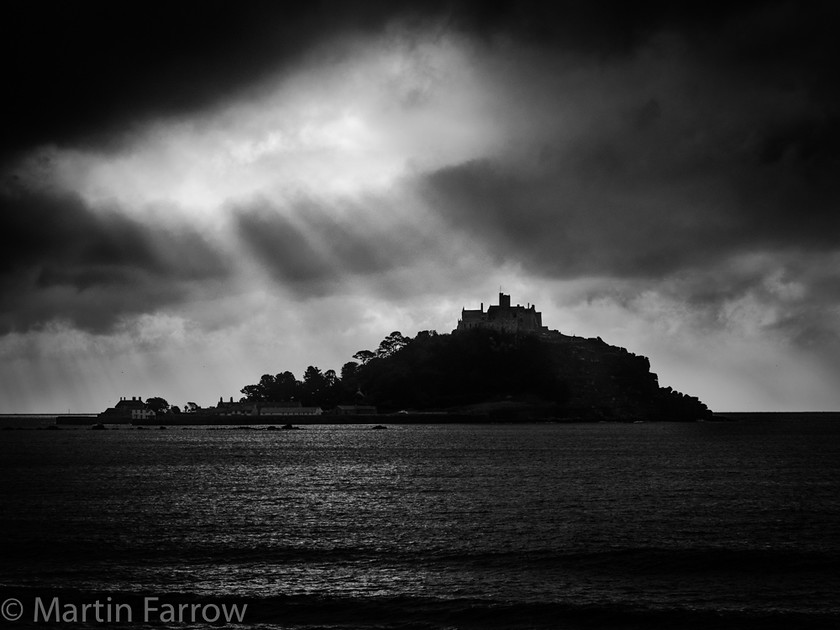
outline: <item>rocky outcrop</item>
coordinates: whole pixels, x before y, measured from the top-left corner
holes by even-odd
[[[441,335],[429,332],[421,333],[393,355],[372,360],[359,369],[358,381],[369,402],[384,411],[446,409],[510,419],[554,418],[560,420],[668,420],[690,421],[712,417],[709,409],[696,398],[659,386],[657,375],[651,372],[649,360],[597,339],[587,339],[548,332],[537,334],[516,334],[499,331],[476,329]]]

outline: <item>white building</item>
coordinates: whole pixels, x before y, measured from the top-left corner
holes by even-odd
[[[131,420],[143,420],[157,417],[156,416],[156,411],[149,409],[144,409],[137,408],[131,410]]]
[[[299,416],[303,415],[312,416],[321,415],[323,412],[320,407],[309,407],[295,406],[291,407],[287,406],[270,406],[266,405],[261,407],[259,411],[260,415],[281,416]]]

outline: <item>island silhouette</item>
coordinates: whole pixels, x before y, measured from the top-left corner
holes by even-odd
[[[648,359],[598,339],[567,335],[542,325],[542,315],[534,305],[511,305],[510,296],[500,292],[498,305],[462,311],[457,327],[449,335],[423,330],[411,338],[396,330],[385,337],[375,350],[360,350],[337,372],[309,366],[299,381],[291,371],[263,375],[257,383],[243,386],[240,400],[219,401],[215,407],[203,408],[190,401],[181,409],[160,398],[125,397],[98,417],[101,423],[164,424],[267,424],[273,422],[371,422],[385,414],[395,422],[571,421],[692,421],[710,419],[713,413],[697,398],[660,386]]]

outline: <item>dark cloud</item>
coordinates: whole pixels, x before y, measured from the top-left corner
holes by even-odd
[[[4,125],[3,158],[8,160],[22,150],[41,143],[110,145],[119,142],[149,118],[191,113],[246,91],[271,74],[282,72],[318,44],[337,36],[377,32],[397,17],[411,21],[452,16],[454,10],[471,24],[472,3],[428,2],[415,7],[413,2],[394,0],[285,2],[250,0],[235,3],[224,0],[182,0],[176,3],[158,0],[92,1],[69,3],[56,0],[4,3],[0,25],[0,51],[5,62],[4,93],[0,111]]]
[[[840,170],[840,98],[832,60],[840,56],[838,40],[830,31],[840,13],[834,3],[816,3],[806,8],[792,2],[719,4],[652,3],[638,13],[635,5],[604,11],[604,5],[569,10],[561,4],[555,17],[567,10],[569,19],[563,27],[547,17],[535,29],[545,35],[506,50],[516,73],[496,77],[504,90],[516,90],[520,98],[511,105],[509,120],[537,120],[525,136],[511,138],[516,144],[531,143],[529,155],[521,150],[449,167],[427,175],[420,188],[451,226],[476,235],[498,259],[522,263],[531,274],[564,278],[591,276],[656,279],[689,269],[700,269],[748,252],[786,251],[831,252],[838,248],[840,188],[836,175]],[[541,15],[525,2],[507,32],[521,33],[526,15]],[[623,33],[612,47],[598,35]],[[581,43],[562,31],[577,25]]]
[[[713,226],[696,224],[691,217],[654,199],[647,206],[643,199],[617,195],[611,190],[582,186],[565,172],[558,170],[537,174],[511,171],[490,162],[481,161],[440,170],[430,175],[424,185],[430,201],[455,228],[475,234],[499,262],[521,263],[533,275],[570,279],[583,276],[650,277],[673,272],[702,258],[718,255],[724,244],[714,233]]]
[[[492,41],[501,37],[542,48],[578,51],[598,56],[629,55],[659,32],[676,32],[714,62],[752,75],[773,74],[779,79],[836,95],[829,59],[837,44],[831,29],[837,15],[834,3],[811,3],[805,10],[790,2],[692,3],[654,2],[640,4],[600,1],[584,2],[452,0],[359,0],[337,3],[324,0],[302,3],[249,0],[234,3],[223,0],[88,2],[67,3],[56,0],[5,3],[0,24],[0,45],[6,64],[2,110],[5,157],[42,142],[107,145],[130,133],[133,127],[149,118],[193,112],[249,89],[269,75],[287,68],[313,47],[341,35],[379,32],[397,19],[408,26],[435,24]]]
[[[59,196],[19,190],[2,194],[0,221],[0,332],[24,331],[58,318],[87,330],[102,332],[109,330],[124,314],[152,312],[159,307],[187,300],[190,283],[224,278],[229,270],[225,260],[198,234],[187,229],[170,229],[145,225],[114,211],[93,211],[76,196],[68,195]]]
[[[630,49],[592,60],[551,46],[510,48],[511,64],[524,76],[499,76],[499,83],[521,95],[510,107],[509,119],[521,121],[516,150],[436,170],[418,179],[420,192],[456,232],[469,234],[499,262],[518,264],[532,277],[564,279],[601,278],[609,287],[605,297],[629,305],[645,290],[683,306],[699,330],[724,330],[731,325],[729,308],[743,300],[769,313],[761,327],[801,348],[837,349],[837,295],[824,287],[836,285],[840,276],[834,263],[840,248],[840,182],[838,94],[828,56],[837,45],[817,18],[837,11],[825,4],[806,14],[786,2],[728,10],[691,24],[664,18]],[[780,275],[797,288],[791,295],[772,289]],[[554,103],[556,116],[546,115]]]
[[[709,168],[703,155],[691,156],[686,164],[668,163],[666,155],[652,156],[651,147],[638,151],[618,136],[613,144],[589,147],[578,155],[560,157],[554,162],[535,168],[485,160],[444,168],[427,176],[422,187],[432,206],[454,227],[477,235],[499,259],[522,262],[531,273],[564,278],[594,275],[629,277],[657,277],[751,251],[795,250],[835,250],[840,229],[840,185],[834,179],[836,161],[789,155],[783,163],[766,163],[749,152]]]
[[[545,107],[570,100],[551,59],[572,59],[593,84],[628,69],[627,85],[610,86],[593,100],[578,97],[577,107],[605,112],[585,121],[573,148],[555,129],[546,128],[538,165],[480,161],[445,169],[428,177],[426,190],[454,225],[480,234],[500,258],[522,259],[533,272],[566,277],[589,273],[652,277],[747,247],[832,247],[838,194],[834,185],[840,124],[833,64],[839,41],[831,31],[838,10],[835,3],[751,2],[727,3],[651,3],[443,0],[422,3],[374,1],[340,3],[210,2],[27,2],[6,6],[0,40],[9,66],[6,82],[4,150],[13,152],[43,141],[107,143],[149,117],[190,112],[229,98],[298,61],[303,53],[337,35],[379,32],[395,19],[423,26],[431,21],[483,39],[492,52],[500,41],[514,41],[511,57],[529,49],[527,80],[547,83]],[[280,276],[296,282],[329,276],[306,233],[294,225],[268,226],[284,251],[274,251],[258,219],[240,224],[243,235]],[[361,271],[383,267],[383,260],[353,231],[322,218],[317,231],[331,239],[332,256]],[[125,256],[152,266],[161,262],[136,238],[114,252],[107,251],[122,229],[136,230],[115,220],[93,228],[109,232],[85,256]],[[643,88],[633,85],[632,63],[656,49],[680,68],[681,82],[656,83],[657,68],[641,68]],[[109,274],[86,271],[78,283],[103,282]],[[41,284],[52,284],[61,274],[44,272]],[[18,261],[29,254],[14,251],[6,256]],[[510,117],[528,117],[527,107]]]
[[[259,1],[189,0],[174,3],[155,0],[75,3],[39,0],[5,4],[0,39],[7,70],[4,77],[4,92],[13,97],[4,99],[2,113],[5,124],[4,150],[11,153],[41,142],[107,144],[130,132],[133,126],[151,117],[188,113],[232,96],[291,63],[316,42],[337,33],[380,27],[388,13],[383,2],[363,3],[298,3]]]
[[[770,314],[766,333],[785,337],[791,344],[828,355],[840,346],[835,314],[840,306],[840,272],[835,264],[840,250],[840,218],[836,211],[840,198],[835,184],[800,169],[734,162],[728,166],[739,172],[719,176],[699,171],[695,179],[642,183],[638,189],[618,174],[624,163],[612,164],[604,178],[588,158],[575,166],[591,169],[577,172],[571,162],[539,172],[478,161],[432,173],[422,184],[430,201],[457,231],[469,233],[501,262],[519,264],[532,277],[571,279],[598,277],[611,280],[611,288],[605,291],[596,284],[587,299],[606,298],[618,303],[632,303],[646,290],[686,309],[683,317],[699,330],[725,330],[734,325],[730,318],[743,316],[732,307],[742,301]]]
[[[835,175],[840,171],[840,100],[826,71],[829,64],[817,54],[837,46],[813,15],[834,10],[822,5],[802,17],[787,3],[740,7],[721,14],[711,12],[695,25],[665,11],[649,35],[632,53],[592,61],[546,45],[536,53],[526,45],[508,51],[510,74],[494,77],[505,90],[517,92],[507,117],[525,131],[510,139],[519,146],[510,152],[429,172],[420,184],[423,193],[453,227],[477,235],[498,259],[519,262],[532,274],[565,278],[591,275],[656,278],[753,251],[835,251],[840,230],[840,186]],[[716,34],[707,42],[697,33]]]

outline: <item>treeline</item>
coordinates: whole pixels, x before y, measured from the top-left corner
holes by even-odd
[[[281,402],[298,401],[304,406],[319,406],[323,408],[331,408],[341,404],[374,404],[360,388],[362,368],[374,359],[381,359],[392,355],[408,345],[412,339],[396,330],[383,339],[376,351],[360,350],[353,355],[354,361],[349,361],[342,366],[340,374],[331,369],[324,371],[315,366],[308,366],[299,381],[291,371],[285,371],[275,375],[267,374],[263,375],[258,383],[243,387],[241,401],[256,402]]]
[[[325,371],[310,365],[298,381],[291,371],[263,375],[258,383],[242,387],[243,400],[260,402],[297,400],[305,406],[333,407],[340,404],[373,404],[385,411],[408,409],[437,409],[514,396],[531,396],[555,402],[562,402],[567,396],[565,385],[556,378],[548,348],[534,336],[518,336],[478,330],[450,335],[439,335],[433,331],[422,331],[413,339],[396,331],[385,337],[376,350],[361,350],[352,355],[355,360],[344,364],[339,375],[333,370]]]
[[[334,407],[344,401],[353,394],[346,391],[346,382],[331,369],[325,372],[314,366],[309,366],[304,373],[303,380],[297,380],[293,372],[287,371],[274,375],[268,374],[263,375],[258,383],[244,386],[240,392],[245,396],[240,400],[252,402],[278,402],[299,401],[304,406]]]
[[[340,373],[309,366],[300,381],[289,371],[263,376],[258,383],[241,388],[245,401],[263,402],[300,401],[302,405],[330,408],[340,404],[376,405],[382,413],[404,410],[436,410],[513,401],[536,406],[556,417],[591,419],[696,419],[710,416],[708,408],[697,399],[659,386],[656,375],[650,372],[648,359],[595,339],[572,338],[557,334],[553,336],[522,335],[482,329],[440,335],[433,331],[423,331],[412,339],[396,331],[385,337],[376,350],[360,350],[352,356],[355,360],[344,364]]]
[[[519,335],[477,329],[450,334],[440,335],[433,332],[422,332],[398,351],[369,360],[358,370],[357,380],[363,391],[385,409],[438,409],[511,399],[537,399],[559,404],[567,400],[568,390],[553,368],[550,347],[533,335]]]

